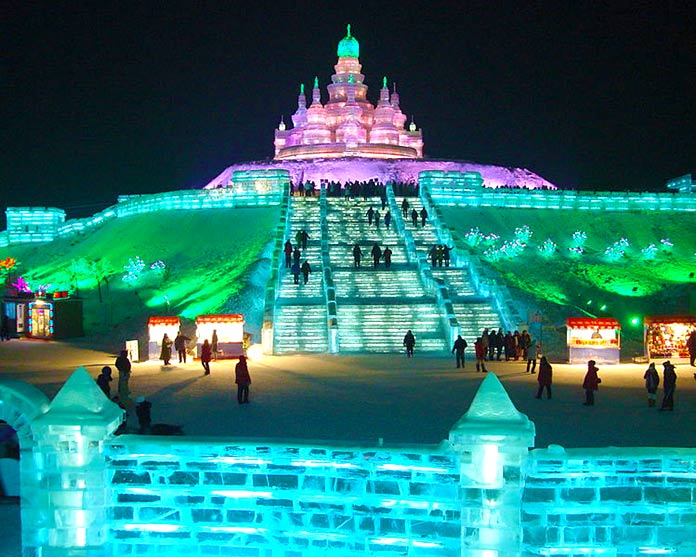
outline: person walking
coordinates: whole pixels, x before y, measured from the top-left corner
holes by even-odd
[[[295,261],[294,261],[291,268],[291,272],[293,276],[294,284],[299,284],[300,266],[299,261],[297,260]]]
[[[673,411],[674,401],[674,395],[676,387],[676,383],[677,377],[674,365],[669,361],[663,362],[663,384],[664,394],[662,404],[660,410],[662,411],[666,410]]]
[[[305,251],[307,248],[307,244],[309,237],[309,235],[305,229],[300,230],[301,240],[302,251]]]
[[[204,369],[204,375],[210,375],[210,362],[212,358],[212,349],[211,345],[207,339],[205,339],[201,347],[201,355],[200,357],[202,366]]]
[[[249,403],[249,385],[251,384],[251,380],[245,355],[241,355],[238,362],[235,367],[235,382],[237,385],[237,400],[240,405]]]
[[[169,338],[167,333],[165,333],[162,340],[161,347],[160,359],[164,361],[164,365],[170,365],[171,355],[171,349],[174,342]]]
[[[537,399],[541,399],[545,388],[547,392],[547,399],[551,399],[552,397],[551,389],[553,372],[552,367],[545,356],[542,356],[539,365],[539,371],[537,380],[539,384],[538,390],[536,396]]]
[[[588,363],[588,369],[584,378],[582,387],[585,391],[586,399],[583,405],[590,406],[594,405],[594,392],[598,390],[598,386],[601,382],[601,379],[597,376],[598,369],[594,360],[590,360]]]
[[[379,210],[376,210],[374,214],[374,218],[376,229],[378,229],[379,231],[380,226],[380,222],[381,216]]]
[[[538,345],[536,340],[530,337],[529,343],[526,349],[527,357],[527,362],[526,369],[527,373],[536,374],[536,368],[538,353]]]
[[[411,212],[411,219],[414,227],[417,227],[418,223],[418,213],[414,207]]]
[[[178,363],[186,363],[186,356],[187,358],[186,349],[186,342],[191,339],[185,336],[180,329],[175,337],[174,344],[174,348],[176,349],[178,356]]]
[[[482,337],[478,337],[475,342],[474,347],[475,347],[476,369],[477,372],[487,372],[485,364],[486,348],[483,343]]]
[[[127,406],[130,394],[129,387],[129,380],[131,373],[131,363],[128,358],[128,354],[127,350],[121,350],[119,355],[115,361],[115,366],[119,372],[118,385],[118,394],[120,402],[125,406]]]
[[[692,330],[687,339],[686,344],[688,350],[690,362],[690,366],[696,367],[696,330]]]
[[[373,258],[373,265],[375,269],[378,267],[379,260],[380,260],[382,255],[382,251],[378,244],[374,242],[373,248],[372,246],[371,254]]]
[[[414,348],[416,340],[411,330],[408,330],[403,340],[403,344],[406,348],[407,357],[413,357],[414,352]]]
[[[426,207],[422,207],[420,214],[421,219],[422,227],[425,227],[428,215],[427,210],[424,208]]]
[[[456,359],[456,368],[465,368],[465,350],[468,345],[465,339],[459,334],[453,345],[452,351],[455,355]]]
[[[407,218],[410,206],[409,202],[405,197],[402,202],[401,207],[403,218]]]
[[[386,229],[389,231],[392,218],[390,210],[387,210],[384,217],[384,221]]]
[[[354,260],[354,267],[358,269],[361,265],[362,251],[358,243],[357,245],[357,242],[354,246],[352,251]]]
[[[366,215],[368,219],[368,225],[371,226],[373,221],[374,214],[374,210],[372,206],[370,206],[366,213]]]
[[[308,281],[309,275],[312,271],[310,266],[307,260],[306,260],[302,263],[301,270],[303,277],[305,286],[306,285]]]
[[[433,245],[427,254],[430,259],[431,264],[431,268],[434,269],[437,265],[438,247],[437,245]]]
[[[383,256],[385,264],[385,268],[389,269],[391,265],[392,250],[387,246],[385,246],[385,248],[383,252]]]
[[[297,262],[299,266],[299,264],[301,257],[301,252],[298,246],[296,246],[293,252],[293,262]]]
[[[291,262],[293,250],[290,240],[286,240],[286,241],[284,245],[285,263],[285,268],[290,268],[291,266]]]
[[[101,371],[100,375],[97,377],[96,382],[107,398],[111,400],[111,388],[110,383],[112,380],[112,370],[110,366],[104,366]]]
[[[659,375],[655,367],[655,363],[651,362],[644,374],[645,385],[647,392],[648,406],[653,408],[656,404],[657,394],[657,389],[659,386],[660,380]]]

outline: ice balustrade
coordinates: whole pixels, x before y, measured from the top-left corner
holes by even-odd
[[[486,374],[468,410],[439,445],[389,445],[380,440],[347,442],[155,437],[134,435],[112,436],[124,413],[105,397],[85,368],[78,368],[50,403],[36,388],[19,381],[0,381],[0,415],[19,433],[22,457],[23,555],[217,555],[276,557],[334,551],[345,556],[370,554],[424,556],[610,555],[632,557],[649,554],[691,556],[696,553],[696,449],[636,448],[565,449],[556,445],[533,450],[535,425],[515,408],[495,374]]]
[[[324,278],[324,293],[326,301],[327,313],[328,344],[330,353],[335,354],[340,351],[338,329],[339,324],[336,297],[336,290],[334,282],[330,256],[329,235],[329,228],[327,220],[327,207],[328,203],[326,186],[323,183],[320,189],[320,212],[321,234],[321,254]]]

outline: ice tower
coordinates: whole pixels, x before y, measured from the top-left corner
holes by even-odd
[[[401,112],[399,97],[394,86],[391,94],[387,86],[387,78],[383,78],[379,100],[376,107],[367,99],[368,87],[365,83],[359,58],[359,42],[351,35],[350,24],[346,35],[339,43],[337,49],[338,62],[334,67],[335,72],[332,76],[332,83],[327,86],[329,98],[325,105],[322,104],[318,78],[314,80],[311,105],[307,108],[304,86],[300,87],[297,110],[292,116],[293,128],[288,130],[282,119],[275,133],[275,160],[281,160],[351,157],[390,159],[398,158],[415,159],[423,157],[423,146],[422,133],[413,122],[405,129],[407,117]]]

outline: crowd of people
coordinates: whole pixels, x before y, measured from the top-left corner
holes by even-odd
[[[378,197],[386,199],[386,190],[387,184],[379,180],[371,179],[363,181],[350,181],[342,182],[330,180],[321,180],[318,184],[310,179],[290,185],[290,194],[294,196],[303,196],[312,197],[318,195],[320,189],[325,189],[327,197],[342,197],[346,199],[352,199],[361,198],[365,200],[371,197]],[[416,181],[389,181],[395,195],[413,197],[419,195],[419,188]]]

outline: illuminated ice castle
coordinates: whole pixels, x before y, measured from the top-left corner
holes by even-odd
[[[380,97],[376,107],[367,99],[368,86],[364,83],[364,77],[359,59],[359,43],[351,34],[348,24],[347,35],[338,44],[337,52],[338,58],[331,84],[327,87],[329,98],[326,104],[322,104],[318,77],[314,82],[311,105],[307,108],[303,84],[300,89],[297,109],[292,118],[294,127],[288,130],[282,120],[275,134],[275,160],[289,160],[352,156],[370,158],[423,158],[422,132],[411,122],[409,129],[405,129],[406,116],[402,113],[396,88],[390,94],[385,76],[380,93]]]

